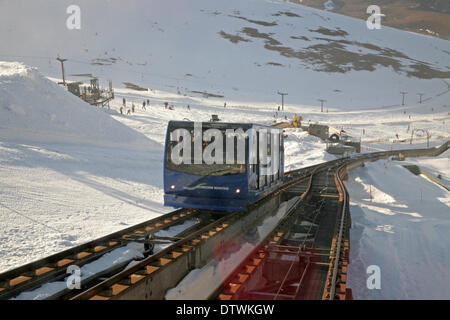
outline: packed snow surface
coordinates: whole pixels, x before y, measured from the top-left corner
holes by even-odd
[[[409,163],[380,160],[357,169],[350,173],[347,185],[350,195],[352,223],[350,238],[351,243],[348,285],[352,290],[355,299],[448,299],[450,295],[450,257],[449,253],[450,241],[450,192],[421,175],[416,176],[402,166]],[[424,162],[448,177],[450,170],[449,150],[437,159],[409,160],[406,162]],[[367,273],[367,267],[375,265],[380,268],[381,289],[368,289],[366,281],[373,272]]]

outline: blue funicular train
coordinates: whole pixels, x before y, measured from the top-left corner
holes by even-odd
[[[164,204],[171,207],[205,209],[231,212],[240,211],[247,211],[249,205],[254,203],[278,188],[282,183],[284,172],[284,147],[282,130],[274,127],[249,123],[193,122],[189,121],[170,121],[167,130],[164,160]]]

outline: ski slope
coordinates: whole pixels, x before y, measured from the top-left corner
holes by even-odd
[[[400,91],[407,91],[406,103],[410,106],[418,101],[417,93],[424,93],[424,99],[429,99],[446,90],[447,86],[442,80],[449,79],[450,43],[445,40],[406,32],[383,26],[381,30],[368,30],[365,21],[288,2],[271,0],[198,0],[194,1],[174,0],[169,2],[160,0],[98,1],[81,0],[77,2],[81,11],[81,30],[71,30],[66,27],[67,7],[73,4],[70,0],[61,0],[49,6],[47,0],[19,0],[0,2],[0,37],[4,44],[0,50],[0,59],[25,62],[29,65],[38,67],[46,76],[61,77],[61,65],[55,60],[58,55],[69,60],[65,64],[67,78],[73,81],[84,80],[90,75],[113,81],[115,87],[124,87],[125,81],[142,87],[199,97],[197,91],[222,96],[220,106],[225,100],[237,105],[264,105],[274,107],[280,103],[279,91],[289,93],[286,100],[287,105],[306,106],[318,106],[318,99],[327,99],[326,109],[355,110],[377,108],[402,104]],[[17,24],[16,16],[21,16],[21,23]]]

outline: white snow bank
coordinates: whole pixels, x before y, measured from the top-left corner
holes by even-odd
[[[336,159],[335,156],[325,152],[326,144],[324,141],[317,137],[309,135],[307,132],[296,129],[285,129],[285,134],[288,135],[284,142],[285,154],[285,172],[318,164]]]
[[[414,164],[433,175],[438,178],[441,182],[450,187],[450,151],[445,152],[447,153],[442,154],[440,158],[427,158],[407,159],[407,164]]]
[[[353,291],[354,299],[450,299],[450,257],[448,248],[450,247],[450,193],[424,177],[415,175],[403,167],[404,162],[393,162],[384,160],[371,163],[350,173],[347,185],[350,194],[352,223],[350,239],[351,243],[348,285]],[[372,265],[380,266],[381,275],[381,289],[368,289],[366,283],[369,276],[366,269]],[[442,163],[441,157],[436,162]],[[372,200],[369,194],[372,189]]]
[[[36,69],[17,62],[0,62],[0,137],[5,140],[69,143],[85,143],[98,145],[142,149],[149,149],[157,145],[141,134],[113,119],[109,115],[77,98],[63,88],[45,78]]]

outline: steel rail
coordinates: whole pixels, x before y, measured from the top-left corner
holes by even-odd
[[[347,209],[347,191],[342,181],[340,175],[340,171],[347,166],[345,164],[338,169],[336,174],[337,180],[340,186],[340,189],[343,194],[343,203],[341,212],[340,217],[340,223],[337,244],[336,254],[334,258],[334,263],[330,293],[329,300],[335,300],[335,295],[336,285],[339,265],[341,253],[342,239],[344,227],[345,218]]]
[[[202,241],[207,241],[217,233],[230,226],[241,218],[247,213],[241,212],[236,212],[228,215],[193,233],[189,234],[184,238],[161,251],[143,260],[136,265],[129,269],[122,271],[115,275],[71,298],[77,300],[112,298],[116,299],[126,292],[122,291],[109,297],[102,296],[102,292],[108,292],[109,289],[133,275],[139,274],[146,276],[157,276],[150,274],[160,272],[164,269],[164,265],[160,265],[160,260],[174,252],[181,253],[175,257],[172,255],[170,259],[175,260],[186,252],[191,251]],[[256,208],[269,199],[275,197],[283,190],[309,177],[310,175],[309,171],[315,169],[308,168],[297,171],[295,177],[290,179],[280,187],[280,189],[274,191],[259,201],[254,206]],[[152,272],[145,272],[147,266],[155,266],[158,265],[157,269],[152,268]],[[127,289],[130,290],[134,283],[131,283]],[[204,234],[209,235],[202,239]],[[300,174],[302,171],[307,173]]]
[[[88,242],[27,264],[0,274],[0,300],[8,299],[16,296],[23,292],[33,290],[46,283],[59,280],[67,276],[66,271],[68,266],[74,263],[79,267],[96,260],[105,254],[126,245],[131,241],[136,241],[141,240],[148,234],[154,234],[161,230],[193,218],[200,215],[204,211],[183,209],[179,209],[158,217]],[[288,181],[280,187],[284,188],[304,178],[309,170],[316,166],[309,168],[304,168],[288,174]],[[186,231],[195,231],[198,226],[193,226]],[[269,197],[278,192],[274,191],[265,198]],[[61,294],[56,294],[51,297],[57,297]],[[189,234],[189,232],[183,232],[183,234]],[[100,276],[105,272],[99,272]]]
[[[342,169],[354,163],[368,161],[373,161],[385,157],[398,154],[405,152],[405,150],[396,150],[394,151],[389,151],[379,152],[372,154],[367,154],[356,157],[347,157],[324,163],[296,170],[286,173],[288,180],[281,186],[279,190],[273,192],[266,197],[267,198],[276,194],[287,188],[292,186],[299,182],[306,177],[310,176],[311,177],[308,189],[310,189],[313,175],[311,172],[320,172],[327,169],[327,168],[339,166],[337,170],[338,182],[339,187],[343,193],[343,206],[341,212],[340,226],[339,227],[338,243],[334,266],[333,268],[332,285],[333,294],[330,299],[333,299],[336,287],[337,276],[341,251],[344,225],[348,208],[348,194],[344,184],[343,183],[340,176]],[[447,142],[442,146],[434,151],[441,153],[449,148],[449,142]]]
[[[144,277],[153,273],[159,271],[171,262],[166,260],[173,260],[190,251],[191,251],[192,247],[202,241],[201,239],[208,239],[212,237],[217,233],[228,227],[230,222],[239,218],[242,213],[240,212],[236,212],[225,216],[190,235],[185,238],[178,241],[154,255],[151,256],[141,261],[136,265],[128,269],[122,271],[117,274],[93,287],[86,290],[72,298],[72,300],[86,300],[97,297],[102,300],[102,297],[109,298],[109,295],[105,296],[101,294],[104,291],[111,291],[110,288],[117,284],[123,280],[129,278],[134,274],[143,276]],[[124,291],[120,291],[115,294],[112,292],[112,296],[116,296]],[[129,289],[134,284],[131,280],[130,286],[125,289]],[[152,267],[157,269],[150,268]]]
[[[45,283],[58,280],[66,275],[67,267],[75,263],[79,267],[98,259],[105,254],[121,247],[125,246],[131,241],[138,241],[142,239],[148,234],[154,234],[161,230],[165,229],[174,225],[180,224],[199,215],[200,212],[196,210],[179,209],[169,213],[94,240],[33,262],[27,264],[0,274],[0,300],[8,299],[16,296],[25,291],[33,290]]]
[[[309,179],[306,191],[300,196],[281,220],[277,224],[272,231],[267,234],[255,247],[242,261],[239,265],[234,268],[231,272],[212,292],[208,297],[208,300],[217,298],[218,296],[220,299],[220,294],[227,283],[231,283],[236,274],[250,261],[257,255],[263,245],[267,243],[279,233],[278,230],[289,221],[292,215],[298,207],[304,200],[310,192],[312,185],[312,178],[314,173],[320,165],[316,165],[309,168],[309,169],[313,168],[311,173],[302,179],[309,178]],[[300,180],[295,183],[301,182]]]
[[[284,286],[285,283],[295,263],[295,260],[293,260],[290,265],[289,268],[274,297],[273,300],[276,300]],[[296,251],[292,253],[299,256],[301,252],[304,248],[307,238],[305,237],[302,242],[298,247]],[[296,294],[297,295],[304,277],[309,266],[309,261],[306,269],[305,269],[303,274],[297,287]],[[315,220],[319,214],[322,208],[323,204],[323,202],[322,202],[319,209],[317,210],[316,208],[316,212],[314,217],[313,220]],[[307,234],[309,234],[312,229],[313,225],[311,224],[309,227]],[[312,174],[311,179],[312,180],[313,179],[313,175]],[[316,236],[317,235],[315,235],[314,240]]]

